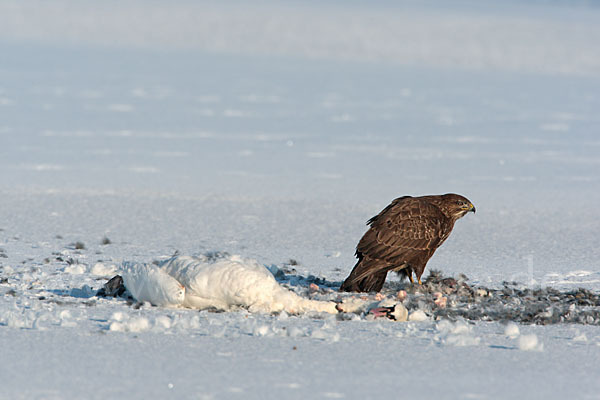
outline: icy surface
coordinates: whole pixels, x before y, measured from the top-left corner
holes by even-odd
[[[0,3],[0,293],[1,396],[9,398],[336,398],[595,398],[600,392],[600,330],[587,324],[515,325],[456,317],[450,294],[415,301],[416,294],[408,293],[409,310],[423,321],[396,322],[367,315],[253,314],[243,309],[227,313],[165,308],[94,295],[124,262],[148,264],[179,254],[200,255],[223,251],[259,261],[297,295],[332,302],[333,291],[354,265],[354,247],[365,230],[364,222],[399,195],[458,192],[475,202],[477,216],[461,221],[427,266],[457,278],[465,273],[471,286],[503,291],[506,280],[514,292],[502,301],[520,312],[518,300],[536,297],[536,315],[554,321],[554,310],[539,307],[539,288],[584,294],[569,310],[588,317],[587,300],[600,292],[600,210],[600,39],[598,6],[586,1],[512,1],[334,2],[216,2],[66,1],[7,0]],[[477,295],[487,311],[494,312],[490,296]]]

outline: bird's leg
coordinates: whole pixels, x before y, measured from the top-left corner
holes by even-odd
[[[417,279],[419,285],[422,285],[421,276],[423,272],[422,270],[420,273],[417,271],[415,271],[415,275]]]
[[[407,275],[411,284],[414,284],[414,280],[412,274],[413,274],[413,270],[412,269],[408,269],[408,273]],[[420,276],[415,273],[416,277],[417,277],[417,281],[419,285],[423,285],[422,284],[420,277]]]
[[[408,276],[409,280],[411,284],[414,284],[414,280],[412,276],[413,271],[410,269],[407,276]],[[419,275],[416,272],[415,274],[417,278],[417,281],[419,285],[422,285],[422,282]]]

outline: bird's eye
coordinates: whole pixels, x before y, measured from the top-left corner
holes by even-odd
[[[461,206],[465,205],[465,202],[461,200],[459,200],[455,203],[457,203],[457,205]]]

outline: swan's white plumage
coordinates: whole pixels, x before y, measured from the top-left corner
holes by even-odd
[[[229,310],[243,306],[253,312],[277,312],[284,311],[295,314],[311,311],[337,313],[336,303],[306,299],[279,285],[270,272],[255,260],[244,259],[238,256],[232,256],[211,261],[204,257],[176,256],[158,265],[134,264],[124,268],[124,281],[127,288],[137,300],[148,301],[153,304],[163,306],[182,306],[191,308],[204,309],[212,307],[223,310]],[[182,299],[174,283],[184,288]]]
[[[125,263],[123,267],[122,275],[125,287],[129,290],[133,297],[139,301],[146,301],[158,306],[169,307],[175,307],[183,304],[185,297],[185,287],[163,270],[154,265],[137,263],[135,264]]]

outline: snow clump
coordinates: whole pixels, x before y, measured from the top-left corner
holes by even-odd
[[[522,335],[519,337],[518,344],[520,350],[527,351],[543,351],[543,343],[539,342],[537,335],[533,334],[529,334],[527,335]]]
[[[504,333],[507,337],[514,339],[518,337],[520,333],[520,331],[518,325],[512,322],[510,322],[506,325]]]

